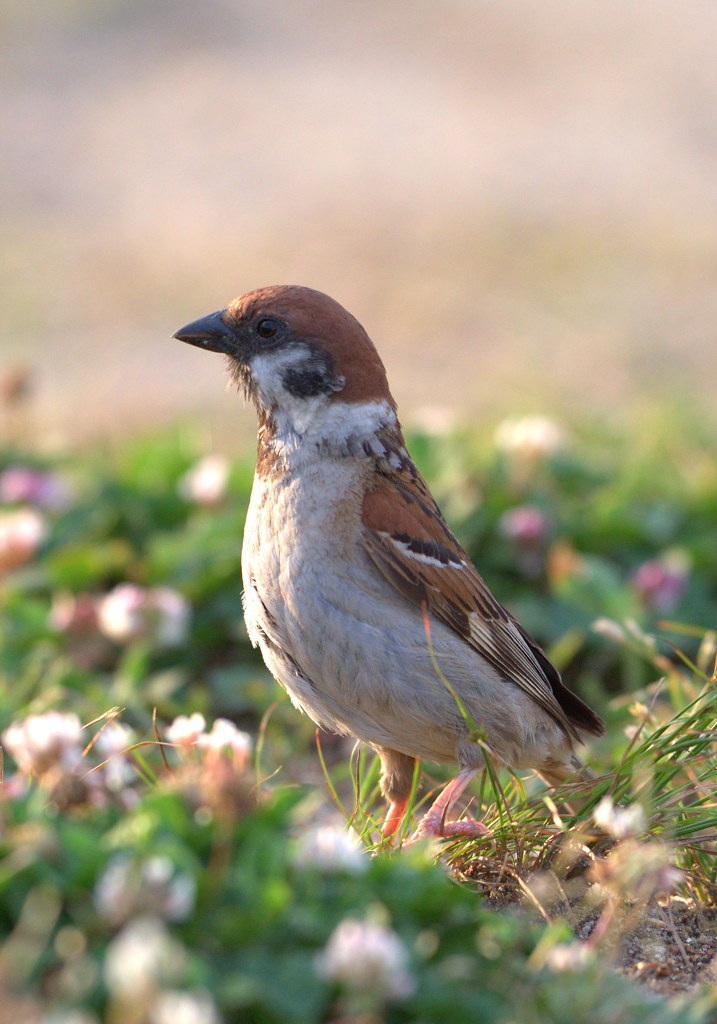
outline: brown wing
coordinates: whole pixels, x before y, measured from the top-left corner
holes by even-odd
[[[445,522],[420,474],[406,456],[403,465],[385,465],[383,474],[377,474],[373,488],[366,493],[363,504],[364,547],[375,565],[396,589],[419,607],[423,606],[457,634],[504,677],[523,689],[573,737],[578,738],[581,731],[600,734],[604,727],[599,717],[563,684],[558,672],[531,638],[496,600]]]

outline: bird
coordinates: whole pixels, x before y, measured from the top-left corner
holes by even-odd
[[[175,339],[226,356],[230,379],[256,408],[258,416],[256,468],[242,543],[243,612],[249,637],[294,705],[323,729],[354,737],[374,750],[380,758],[380,790],[388,805],[381,832],[389,843],[404,828],[417,762],[429,761],[459,768],[418,824],[415,836],[477,835],[487,830],[480,822],[450,821],[450,812],[472,779],[485,767],[485,751],[512,769],[532,769],[551,786],[588,771],[576,754],[575,745],[605,730],[599,715],[567,687],[542,649],[493,595],[451,529],[408,451],[383,363],[368,334],[355,317],[329,295],[302,285],[278,285],[255,289],[176,331]]]

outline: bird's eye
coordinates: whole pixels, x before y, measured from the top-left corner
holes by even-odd
[[[260,338],[267,340],[274,338],[278,332],[279,328],[279,323],[273,319],[267,318],[262,318],[256,325],[256,331]]]

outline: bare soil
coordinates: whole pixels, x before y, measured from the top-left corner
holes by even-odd
[[[452,868],[463,881],[473,881],[490,904],[503,907],[518,905],[532,916],[538,915],[544,920],[562,920],[568,923],[576,938],[599,951],[599,955],[609,959],[617,972],[663,996],[670,997],[717,982],[717,906],[680,894],[665,894],[651,898],[645,905],[627,901],[609,902],[598,908],[589,908],[589,889],[593,878],[586,865],[568,882],[556,883],[555,878],[546,876],[523,879],[490,858],[477,858],[466,864],[454,863]],[[547,892],[554,896],[558,890],[562,898],[543,898]],[[611,844],[605,844],[604,854]]]

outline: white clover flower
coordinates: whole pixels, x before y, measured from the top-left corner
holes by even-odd
[[[116,720],[112,720],[103,726],[97,737],[93,748],[103,757],[107,758],[121,755],[136,742],[136,736],[134,730],[127,725]]]
[[[197,746],[204,751],[219,755],[225,752],[231,753],[234,761],[239,767],[245,767],[248,763],[252,748],[252,740],[249,734],[240,730],[230,720],[219,718],[214,721],[211,731],[198,736],[196,742]]]
[[[215,454],[205,456],[186,472],[179,482],[179,492],[183,497],[201,506],[212,507],[220,503],[225,496],[230,468],[230,464],[224,456]]]
[[[143,892],[156,904],[159,910],[166,919],[174,921],[185,920],[193,910],[196,896],[196,884],[193,878],[185,872],[176,871],[170,859],[164,856],[156,855],[147,859],[142,866],[140,880]]]
[[[119,854],[112,858],[95,886],[94,900],[99,913],[109,921],[115,923],[122,922],[138,911],[155,913],[163,919],[174,921],[186,920],[194,908],[196,895],[196,883],[190,875],[176,870],[169,858],[158,855],[149,858],[143,862],[138,862],[126,854]]]
[[[180,645],[187,639],[190,621],[190,606],[184,597],[177,592],[165,587],[147,589],[131,583],[122,583],[99,600],[98,621],[100,630],[110,639],[123,645],[144,638],[161,647]]]
[[[296,866],[302,868],[317,868],[326,872],[344,872],[350,874],[357,874],[365,872],[368,866],[368,860],[363,847],[354,832],[337,825],[325,825],[305,831],[298,839],[293,860]]]
[[[172,878],[166,887],[163,897],[161,907],[163,914],[168,921],[183,921],[188,918],[195,908],[197,887],[194,878],[185,872],[178,872]]]
[[[151,1024],[221,1024],[221,1019],[215,1004],[208,992],[201,990],[186,991],[174,990],[167,990],[159,994],[154,1003],[149,1018]]]
[[[579,969],[587,963],[594,955],[592,950],[584,943],[577,941],[567,943],[561,943],[554,946],[547,952],[545,959],[546,966],[556,972]]]
[[[136,778],[134,769],[126,755],[127,750],[133,745],[136,739],[135,733],[129,726],[117,721],[108,722],[97,736],[93,748],[102,763],[102,778],[107,789],[117,793],[122,790]]]
[[[565,445],[565,436],[561,427],[554,421],[543,415],[528,416],[507,418],[498,425],[495,432],[495,445],[502,453],[530,462],[537,461],[552,456]]]
[[[188,635],[191,616],[190,606],[186,599],[176,591],[165,587],[157,587],[150,591],[151,603],[150,614],[156,616],[155,623],[155,636],[157,643],[161,646],[176,646],[184,642]]]
[[[186,749],[197,743],[205,731],[206,722],[204,716],[198,711],[189,716],[180,715],[175,718],[165,730],[165,737],[171,743]]]
[[[616,643],[624,643],[626,639],[626,633],[622,626],[613,620],[606,617],[601,617],[593,622],[592,627],[594,632],[611,640]]]
[[[30,561],[45,538],[47,531],[45,520],[37,510],[28,508],[22,508],[10,511],[0,511],[0,574],[21,566]]]
[[[94,890],[94,902],[100,914],[108,920],[114,922],[125,920],[131,913],[134,903],[134,891],[132,883],[133,862],[127,854],[119,854],[111,859],[101,876],[97,880]]]
[[[408,968],[408,955],[405,945],[395,932],[381,925],[352,918],[346,918],[334,930],[323,953],[316,958],[316,967],[319,974],[349,991],[371,996],[375,999],[398,1000],[408,997],[415,989],[415,983]]]
[[[37,715],[32,715],[20,722],[11,724],[2,734],[3,744],[17,763],[20,771],[26,774],[42,775],[51,768],[61,766],[66,769],[74,767],[82,757],[80,742],[82,730],[81,722],[75,714],[52,711]]]
[[[104,968],[105,981],[111,994],[125,1000],[138,1000],[145,999],[154,992],[160,990],[166,982],[173,980],[181,971],[184,961],[184,949],[171,938],[164,923],[156,917],[143,916],[130,921],[111,942],[105,955]]]
[[[645,831],[646,821],[643,809],[639,804],[633,804],[627,807],[616,807],[611,797],[606,794],[593,810],[593,819],[598,826],[614,839],[619,840],[638,835]]]

